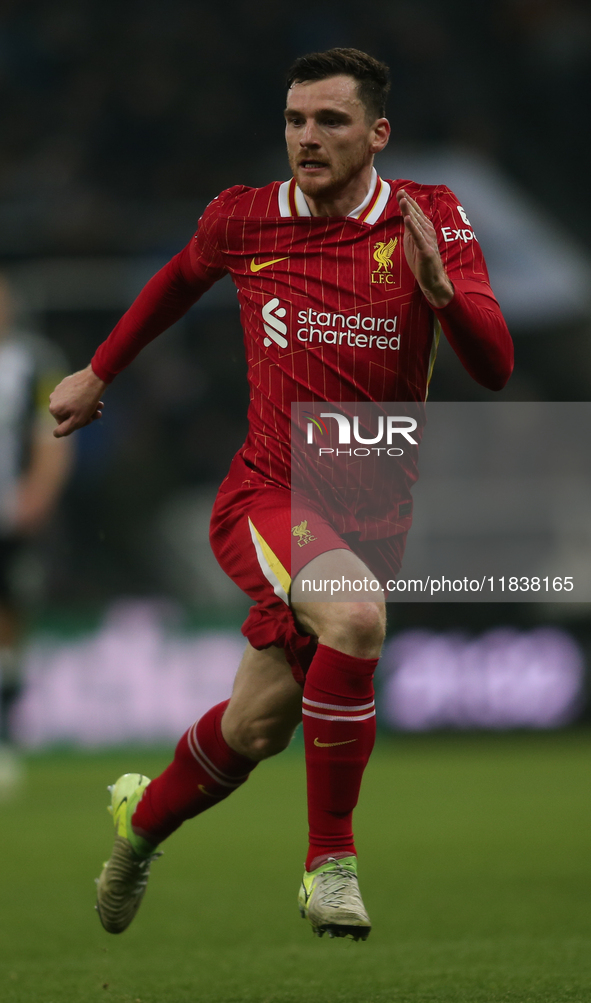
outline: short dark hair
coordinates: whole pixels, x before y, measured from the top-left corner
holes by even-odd
[[[384,117],[386,98],[390,88],[389,67],[366,53],[354,48],[334,48],[326,51],[311,53],[300,57],[294,62],[287,75],[287,88],[296,83],[323,79],[342,74],[351,76],[356,80],[358,95],[371,118]]]

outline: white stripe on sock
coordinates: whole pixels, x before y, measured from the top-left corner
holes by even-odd
[[[375,716],[375,710],[367,714],[363,715],[350,717],[340,716],[333,716],[316,713],[303,709],[302,713],[307,716],[328,721],[347,721],[352,722],[363,721]]]
[[[230,778],[222,779],[227,776],[216,768],[212,762],[205,756],[198,743],[195,734],[196,726],[193,726],[188,733],[188,742],[191,753],[207,773],[218,783],[225,787],[233,788],[238,786],[242,783],[244,778],[230,780]]]
[[[307,704],[313,707],[331,710],[352,711],[362,711],[371,708],[375,706],[375,701],[373,700],[362,705],[351,706],[341,705],[334,705],[313,701],[304,696],[303,699],[303,703]]]

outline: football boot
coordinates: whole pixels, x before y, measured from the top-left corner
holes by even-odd
[[[112,813],[115,829],[115,838],[111,857],[104,865],[100,876],[97,880],[97,909],[101,923],[107,932],[114,934],[124,932],[135,916],[145,893],[152,860],[161,855],[154,846],[133,832],[131,820],[138,803],[151,779],[147,777],[135,773],[122,775],[109,789],[112,803],[107,808]]]
[[[357,858],[353,855],[338,859],[329,858],[327,862],[311,872],[305,870],[298,898],[298,903],[301,916],[309,920],[314,934],[321,938],[325,932],[331,937],[349,937],[355,940],[366,940],[371,930],[371,923],[360,894],[357,875]]]

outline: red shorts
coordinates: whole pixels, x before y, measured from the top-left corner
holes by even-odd
[[[301,684],[316,648],[316,640],[298,627],[290,605],[291,580],[312,560],[323,553],[337,549],[346,549],[355,553],[382,583],[396,575],[400,569],[406,540],[405,533],[379,540],[359,541],[358,534],[339,535],[325,516],[302,500],[301,507],[293,500],[291,491],[272,482],[246,465],[237,454],[218,494],[213,508],[210,529],[211,546],[220,566],[237,585],[255,601],[241,631],[255,649],[263,649],[273,645],[284,649],[296,680]],[[292,528],[305,520],[310,530],[309,542],[300,534],[301,546],[293,547]]]

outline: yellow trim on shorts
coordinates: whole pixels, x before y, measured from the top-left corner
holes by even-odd
[[[287,603],[291,584],[291,577],[277,556],[256,528],[249,516],[248,520],[251,533],[261,568],[267,579],[273,586],[275,593]]]

